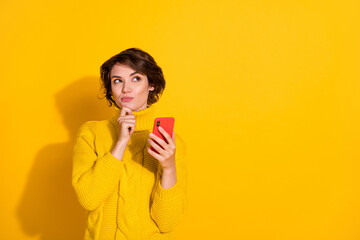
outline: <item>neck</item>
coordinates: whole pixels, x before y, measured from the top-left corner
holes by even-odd
[[[155,115],[156,107],[153,103],[151,106],[141,110],[132,112],[135,117],[136,122],[134,131],[141,131],[148,130],[152,131],[153,125],[156,117]],[[115,112],[113,116],[110,120],[116,127],[119,127],[119,122],[118,124],[117,120],[120,116],[121,108],[120,109],[114,106],[113,108]]]

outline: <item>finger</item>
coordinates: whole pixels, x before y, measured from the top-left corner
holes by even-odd
[[[116,121],[120,124],[119,125],[126,123],[131,123],[135,124],[136,120],[130,119],[120,119]]]
[[[150,149],[152,148],[148,147],[147,148],[148,153],[158,160],[158,161],[162,161],[163,159],[163,157],[159,154],[158,154],[152,150]]]
[[[135,127],[136,126],[132,123],[123,123],[122,125],[125,129],[129,130],[129,134],[130,134],[134,131]]]
[[[160,146],[164,149],[168,150],[168,145],[164,140],[152,133],[149,135],[149,136],[158,143],[159,143]]]
[[[135,127],[135,123],[131,121],[123,121],[120,123],[124,126],[128,126]]]
[[[128,115],[132,114],[132,110],[129,108],[123,106],[121,109],[120,116],[126,116],[126,113],[128,113]]]
[[[117,118],[117,121],[122,120],[134,120],[135,122],[135,116],[133,115],[127,115],[125,116],[121,116]]]
[[[151,146],[161,154],[161,155],[165,153],[166,151],[155,142],[152,139],[148,138],[148,140]]]
[[[165,138],[167,140],[168,144],[174,145],[174,143],[169,134],[160,126],[158,128],[160,132]]]

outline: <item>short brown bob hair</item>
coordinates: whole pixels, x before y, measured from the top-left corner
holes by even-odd
[[[111,107],[113,103],[116,107],[120,108],[116,103],[112,97],[111,90],[111,76],[110,76],[112,67],[117,63],[129,66],[139,73],[147,76],[148,80],[148,84],[154,87],[154,90],[149,92],[147,104],[148,107],[154,103],[158,101],[163,92],[165,88],[165,81],[163,73],[161,68],[157,64],[151,55],[144,51],[138,48],[129,48],[112,57],[103,63],[100,68],[101,84],[102,89],[105,96],[110,105],[108,106]]]

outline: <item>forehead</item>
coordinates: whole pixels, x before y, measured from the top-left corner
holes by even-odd
[[[128,76],[132,73],[137,71],[127,65],[121,64],[117,62],[118,63],[115,63],[111,70],[111,75],[113,75]]]

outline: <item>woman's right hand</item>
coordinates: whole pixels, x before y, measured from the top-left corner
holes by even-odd
[[[128,141],[129,142],[131,134],[133,133],[135,128],[136,122],[135,117],[132,112],[132,110],[128,108],[123,106],[121,110],[119,118],[118,117],[117,121],[119,125],[119,137],[118,142],[127,145]],[[127,113],[128,115],[125,114]]]

